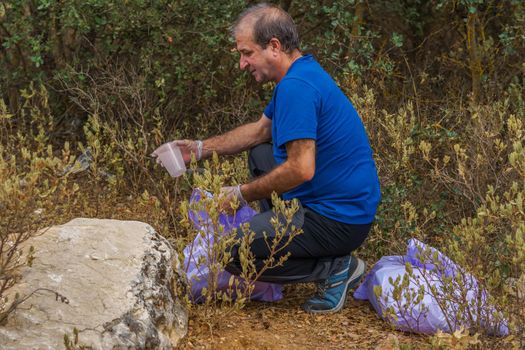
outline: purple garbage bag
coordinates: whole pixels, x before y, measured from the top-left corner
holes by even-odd
[[[210,219],[207,213],[203,211],[197,212],[190,210],[189,217],[193,225],[199,232],[192,243],[185,247],[184,252],[184,266],[191,288],[192,301],[199,302],[203,301],[202,292],[203,288],[208,288],[208,283],[209,271],[207,262],[210,245],[213,245],[214,236],[213,228],[210,223]],[[243,206],[237,210],[236,215],[231,215],[221,214],[219,218],[220,224],[224,226],[223,234],[227,234],[238,227],[242,224],[248,222],[257,212],[248,206]],[[254,284],[254,289],[250,296],[250,300],[267,301],[277,301],[283,299],[282,289],[282,285],[256,281]],[[217,286],[218,290],[227,291],[232,274],[224,270],[219,272],[217,279]],[[201,193],[210,197],[211,194],[195,189],[190,198],[190,203],[198,202],[201,197]],[[244,280],[237,276],[232,277],[238,281],[241,288],[244,284]]]
[[[487,292],[479,289],[477,279],[462,269],[446,256],[434,248],[430,247],[415,239],[411,239],[408,244],[406,256],[385,256],[380,259],[366,276],[363,282],[354,293],[354,299],[369,300],[375,310],[384,319],[392,324],[398,329],[404,331],[428,334],[435,334],[438,330],[451,333],[463,327],[468,328],[472,325],[479,324],[488,334],[504,336],[509,333],[507,323],[496,309],[489,304]],[[398,303],[393,298],[394,287],[390,281],[400,277],[401,279],[407,274],[406,265],[408,261],[413,267],[413,276],[410,280],[408,288],[415,293],[421,288],[425,290],[422,303],[416,304],[406,298],[407,294],[403,293]],[[461,307],[468,303],[468,310],[483,310],[467,315],[460,315]],[[443,284],[444,278],[450,278],[457,290],[451,290]],[[373,291],[375,286],[381,286],[381,294],[378,299]],[[394,316],[388,316],[384,311],[389,308],[394,311]],[[461,278],[461,283],[454,283],[457,278]],[[425,256],[425,261],[419,260]],[[449,295],[443,299],[442,295]],[[459,292],[462,287],[464,292]],[[433,261],[439,262],[434,265]]]

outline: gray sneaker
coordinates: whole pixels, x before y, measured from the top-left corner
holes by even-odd
[[[303,309],[308,312],[313,313],[331,313],[339,311],[343,307],[346,300],[348,290],[356,286],[364,274],[366,266],[364,261],[350,255],[342,264],[343,268],[329,276],[324,282],[318,283],[317,288],[317,293],[303,304]]]

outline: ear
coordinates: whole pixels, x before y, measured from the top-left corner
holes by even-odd
[[[268,45],[270,48],[273,54],[276,55],[280,53],[281,51],[282,46],[278,38],[273,38],[269,41]]]

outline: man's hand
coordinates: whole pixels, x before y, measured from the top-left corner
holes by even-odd
[[[235,211],[241,207],[247,205],[247,203],[242,194],[240,189],[240,185],[236,186],[227,186],[221,188],[221,192],[219,196],[220,206],[221,211],[231,215]]]
[[[202,158],[203,142],[199,140],[175,140],[170,143],[177,146],[181,151],[182,156],[185,163],[188,164],[191,162],[191,154],[194,154],[197,161]]]

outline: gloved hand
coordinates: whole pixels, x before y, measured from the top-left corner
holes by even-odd
[[[221,209],[228,214],[232,214],[236,210],[243,206],[248,204],[244,198],[241,192],[240,188],[241,184],[236,186],[226,186],[221,188],[221,192],[219,197],[221,202]],[[237,202],[238,206],[234,206]]]
[[[197,161],[202,158],[203,144],[202,140],[189,140],[175,140],[171,142],[174,145],[178,146],[181,151],[182,156],[185,163],[187,164],[191,162],[191,154],[194,153]]]

